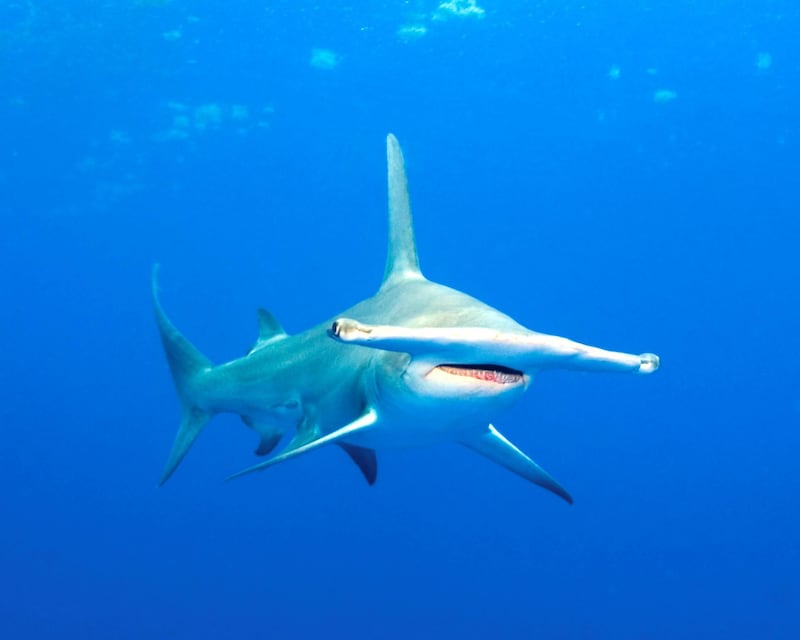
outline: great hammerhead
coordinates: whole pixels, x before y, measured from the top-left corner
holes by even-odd
[[[157,322],[182,408],[182,420],[160,483],[168,481],[207,422],[218,412],[234,412],[261,437],[256,454],[268,455],[287,434],[293,434],[283,452],[235,474],[231,478],[264,469],[332,443],[341,447],[358,466],[370,485],[377,476],[376,448],[458,442],[571,503],[571,495],[551,476],[490,424],[499,411],[520,399],[540,370],[559,369],[629,372],[647,375],[657,370],[660,358],[650,353],[635,355],[605,350],[528,329],[501,312],[461,292],[427,280],[421,273],[415,244],[403,156],[396,137],[387,136],[389,211],[388,253],[383,280],[377,293],[333,318],[297,335],[288,335],[270,312],[259,308],[259,338],[247,355],[215,367],[174,327],[158,301],[157,265],[153,273],[153,298]]]

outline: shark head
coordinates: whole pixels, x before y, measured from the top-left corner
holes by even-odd
[[[403,155],[396,139],[390,135],[387,141],[389,196],[389,245],[383,284],[372,304],[399,321],[395,325],[372,324],[345,317],[334,320],[328,331],[329,336],[341,343],[376,349],[372,392],[381,398],[376,404],[401,408],[406,417],[436,417],[445,422],[485,422],[522,396],[537,373],[545,369],[603,370],[648,373],[658,369],[658,357],[652,354],[634,355],[608,351],[528,329],[494,308],[461,292],[426,280],[420,270],[414,237]]]
[[[483,326],[457,327],[438,327],[431,323],[420,327],[369,325],[341,317],[333,322],[328,335],[342,343],[377,349],[374,359],[372,386],[375,394],[380,396],[380,404],[404,407],[406,412],[418,409],[426,415],[430,415],[432,407],[449,421],[473,419],[486,421],[498,410],[516,401],[529,386],[536,371],[520,369],[518,363],[507,357],[501,346],[503,333]],[[487,348],[487,338],[495,343]],[[431,283],[433,289],[446,289]],[[418,320],[428,318],[423,313]]]
[[[488,423],[504,409],[516,402],[525,392],[531,381],[531,375],[471,351],[469,343],[464,343],[465,349],[440,349],[438,343],[421,340],[411,347],[405,344],[406,351],[393,351],[379,348],[374,352],[366,386],[368,404],[380,408],[379,413],[382,423],[395,425],[393,443],[404,444],[406,438],[420,442],[446,440],[459,431]],[[331,328],[331,334],[345,344],[369,346],[360,334],[372,328],[365,325],[339,320]],[[380,332],[389,327],[373,327]]]
[[[390,404],[420,411],[429,416],[434,406],[447,422],[462,421],[466,424],[492,420],[498,411],[510,405],[522,396],[538,372],[548,369],[605,370],[648,374],[658,369],[658,357],[652,354],[631,355],[588,346],[561,337],[535,332],[519,325],[503,314],[474,300],[480,312],[474,312],[470,324],[461,326],[437,326],[430,324],[421,327],[370,325],[346,318],[335,319],[329,331],[330,336],[342,343],[378,349],[374,387],[384,407],[390,397]],[[469,298],[446,288],[429,282],[434,297],[440,299],[450,293]],[[428,318],[424,312],[417,320]]]

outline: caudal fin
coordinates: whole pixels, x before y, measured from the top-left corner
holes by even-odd
[[[211,362],[196,349],[171,323],[164,312],[158,298],[158,265],[154,265],[152,276],[152,293],[154,310],[164,349],[182,407],[182,416],[181,423],[159,485],[163,485],[169,479],[185,456],[203,428],[211,418],[213,414],[198,407],[193,392],[198,376],[212,368]]]

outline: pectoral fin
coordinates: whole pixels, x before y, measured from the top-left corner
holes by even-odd
[[[343,449],[358,467],[361,471],[369,485],[371,486],[375,483],[377,476],[377,459],[375,450],[350,444],[339,442],[338,446]]]
[[[543,469],[507,439],[490,424],[487,430],[480,435],[467,440],[462,440],[462,444],[526,479],[550,491],[572,504],[574,500],[565,489]]]
[[[263,470],[274,465],[320,447],[337,441],[359,431],[370,428],[377,420],[377,413],[371,407],[366,413],[347,425],[328,434],[296,447],[290,447],[282,453],[264,462],[254,465],[232,475],[226,479],[230,480],[254,472]]]

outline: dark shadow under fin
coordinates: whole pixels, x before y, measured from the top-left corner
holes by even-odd
[[[341,442],[336,444],[345,451],[361,471],[368,484],[373,486],[377,478],[377,459],[376,452],[371,449]]]
[[[542,468],[508,440],[490,424],[488,430],[476,437],[461,441],[464,445],[526,479],[550,491],[570,504],[574,502],[569,493],[551,476]]]
[[[276,433],[268,437],[264,435],[254,452],[258,456],[265,456],[272,452],[281,439],[282,435],[281,433]]]
[[[245,415],[240,416],[243,423],[256,432],[260,437],[260,443],[254,451],[254,455],[261,456],[269,454],[277,445],[281,439],[283,434],[279,429],[269,428],[265,425],[261,425],[249,416]]]

